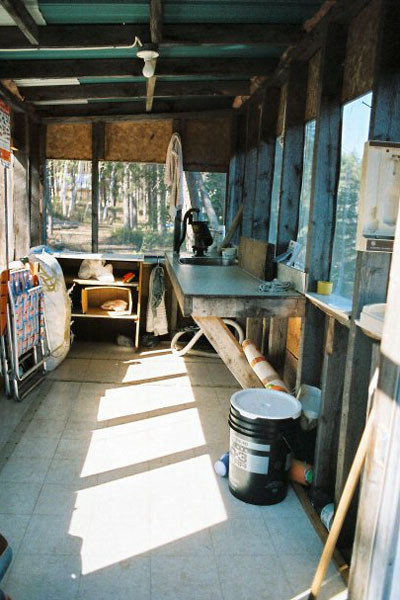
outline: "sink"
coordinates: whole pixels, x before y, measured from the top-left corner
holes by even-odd
[[[228,259],[221,257],[209,257],[205,256],[201,257],[192,256],[188,257],[181,257],[178,259],[180,264],[187,265],[195,265],[218,266],[226,266],[233,265],[237,262],[233,259]]]

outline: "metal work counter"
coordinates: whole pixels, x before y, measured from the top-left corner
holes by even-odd
[[[197,316],[202,317],[213,316],[230,318],[241,317],[273,317],[284,318],[304,315],[305,303],[305,297],[294,290],[288,291],[268,293],[259,291],[259,286],[262,281],[238,266],[213,266],[186,264],[181,264],[176,256],[171,252],[166,254],[166,267],[179,303],[184,316]]]

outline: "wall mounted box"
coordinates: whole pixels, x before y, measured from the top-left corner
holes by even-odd
[[[400,194],[400,143],[394,143],[375,141],[370,141],[365,144],[364,149],[361,182],[357,238],[357,250],[379,250],[380,244],[374,244],[374,248],[371,247],[371,240],[393,240],[395,233]]]

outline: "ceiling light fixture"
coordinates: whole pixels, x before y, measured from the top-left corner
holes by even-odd
[[[157,45],[151,44],[144,44],[137,53],[137,57],[144,59],[144,65],[142,73],[146,78],[150,78],[154,75],[156,63],[156,60],[159,55],[158,49]]]

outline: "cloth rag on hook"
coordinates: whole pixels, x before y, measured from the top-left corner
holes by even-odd
[[[174,219],[178,210],[182,210],[184,202],[183,179],[183,161],[182,144],[181,139],[178,133],[174,133],[171,138],[168,147],[167,152],[165,174],[165,184],[170,188],[168,198],[170,209],[170,216]]]
[[[166,314],[165,301],[164,297],[165,293],[164,270],[162,266],[158,265],[152,269],[150,276],[149,285],[149,297],[147,311],[147,317],[146,328],[147,332],[152,332],[156,336],[164,335],[168,333],[168,323]]]

